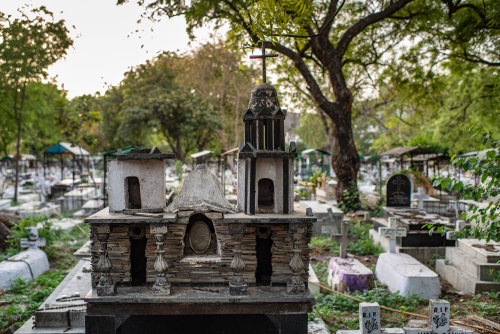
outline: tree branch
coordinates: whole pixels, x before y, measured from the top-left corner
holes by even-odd
[[[370,15],[359,21],[346,31],[341,38],[336,48],[336,56],[338,59],[340,61],[344,55],[351,41],[368,26],[379,22],[390,16],[398,11],[409,3],[415,0],[401,0],[391,3],[385,10]]]

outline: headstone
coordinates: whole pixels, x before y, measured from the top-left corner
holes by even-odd
[[[418,190],[418,194],[414,196],[417,200],[418,198],[418,206],[419,210],[423,210],[424,208],[423,201],[424,199],[428,199],[431,197],[428,195],[424,194],[424,189],[423,187],[419,187]]]
[[[38,229],[37,227],[28,227],[29,233],[30,231],[30,236],[27,238],[21,238],[20,241],[20,246],[23,248],[41,247],[45,247],[46,245],[46,240],[42,238],[42,239],[39,238]]]
[[[41,203],[45,203],[46,189],[45,179],[43,175],[43,173],[40,173],[37,178],[38,186],[40,189]]]
[[[379,235],[384,237],[388,237],[390,240],[389,252],[392,253],[396,253],[396,237],[405,237],[406,235],[406,228],[398,228],[397,225],[397,218],[393,217],[389,217],[388,222],[389,220],[389,227],[380,227],[379,230]]]
[[[340,227],[342,220],[343,219],[339,219],[338,215],[334,215],[332,209],[333,208],[327,208],[327,214],[328,216],[322,219],[321,222],[322,222],[321,231],[322,234],[336,234],[340,233]]]
[[[459,232],[465,227],[466,223],[464,220],[457,220],[456,223],[455,230],[446,232],[446,239],[449,240],[456,240],[457,238],[457,237],[456,233]]]
[[[363,302],[359,304],[359,330],[340,330],[335,333],[340,334],[403,334],[404,332],[401,328],[382,328],[380,320],[380,307],[377,302],[371,303]]]
[[[400,174],[395,174],[388,179],[386,186],[386,207],[411,207],[411,197],[412,187],[410,179],[406,175]]]
[[[407,334],[473,334],[473,331],[459,329],[459,328],[450,326],[450,311],[451,307],[449,302],[445,300],[431,299],[429,302],[429,324],[427,328],[411,328],[405,327],[403,331]]]
[[[340,242],[340,257],[343,258],[347,258],[347,243],[350,242],[357,242],[359,238],[357,235],[349,235],[348,233],[350,222],[348,221],[342,221],[341,228],[341,234],[332,234],[331,237],[331,241],[338,242]]]
[[[347,291],[358,291],[362,292],[374,288],[374,276],[372,271],[355,258],[347,258],[347,242],[355,242],[359,239],[357,235],[348,235],[349,225],[349,221],[342,221],[341,234],[334,235],[330,236],[332,241],[338,241],[341,243],[340,252],[340,257],[334,257],[330,259],[328,270],[328,284],[336,291],[344,292]]]

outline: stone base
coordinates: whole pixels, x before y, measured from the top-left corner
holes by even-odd
[[[229,283],[229,289],[230,295],[247,295],[248,293],[248,286],[247,284],[241,285],[234,285],[231,283]]]
[[[405,333],[403,329],[399,328],[384,328],[379,331],[383,334],[403,334]],[[337,334],[360,334],[364,333],[360,330],[340,330],[335,333]]]
[[[407,254],[411,256],[420,262],[427,263],[435,254],[444,258],[447,247],[443,246],[437,247],[402,247],[396,245],[396,253],[402,253]],[[389,238],[379,236],[378,232],[374,230],[370,230],[369,233],[375,244],[380,243],[380,245],[387,253],[389,250]]]
[[[391,292],[399,291],[399,294],[403,296],[409,296],[414,293],[422,298],[431,299],[438,299],[441,293],[441,289],[438,275],[412,257],[406,254],[396,253],[384,253],[379,255],[376,267],[376,273],[378,280],[387,285]]]
[[[290,278],[287,282],[287,293],[290,294],[301,294],[305,293],[306,289],[305,285],[303,281],[300,282],[302,283],[293,283]]]
[[[97,285],[96,289],[98,297],[99,296],[114,296],[116,293],[116,283],[111,284],[102,286],[101,285]]]
[[[153,291],[153,295],[170,295],[171,291],[171,284],[169,283],[165,283],[167,284],[161,285],[154,284],[152,289]]]
[[[103,316],[87,315],[85,320],[86,334],[114,334],[118,333],[122,334],[151,333],[191,333],[227,333],[250,334],[274,333],[289,334],[308,334],[308,316],[305,312],[304,314],[221,314],[199,315],[157,315]],[[218,308],[215,304],[213,308]]]
[[[407,334],[433,334],[433,332],[431,328],[417,328],[405,327],[403,331]],[[447,334],[472,334],[475,333],[471,330],[464,330],[454,326],[450,326],[450,328]]]
[[[356,259],[354,258],[345,258],[335,257],[330,259],[328,270],[328,284],[336,291],[342,292],[351,291],[349,292],[358,291],[362,292],[365,290],[370,290],[375,287],[374,280],[374,275],[372,271]]]

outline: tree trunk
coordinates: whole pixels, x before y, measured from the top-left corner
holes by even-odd
[[[347,111],[333,122],[334,126],[335,153],[332,157],[332,166],[337,176],[336,198],[339,203],[343,198],[343,194],[344,190],[350,191],[352,186],[357,187],[357,175],[360,164],[360,160],[355,146],[351,123],[351,108],[349,106]]]
[[[182,149],[181,139],[178,136],[176,139],[175,137],[176,151],[176,155],[177,159],[185,163],[185,155]]]
[[[20,114],[18,119],[17,120],[18,129],[17,134],[16,155],[16,159],[15,164],[16,168],[15,179],[15,188],[14,201],[17,202],[18,198],[19,175],[19,170],[20,150],[21,129],[21,120],[22,114]]]

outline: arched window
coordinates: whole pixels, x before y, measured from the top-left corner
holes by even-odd
[[[260,211],[268,211],[272,212],[274,209],[274,184],[272,180],[267,178],[259,179],[258,186],[258,205]]]
[[[137,177],[127,177],[125,181],[126,199],[126,208],[129,209],[141,209],[142,206],[141,201],[140,185],[139,180]]]
[[[190,217],[188,226],[186,228],[186,232],[184,241],[185,245],[184,252],[185,255],[202,254],[208,254],[212,255],[216,254],[217,244],[214,227],[212,222],[209,218],[202,214],[195,214]]]

